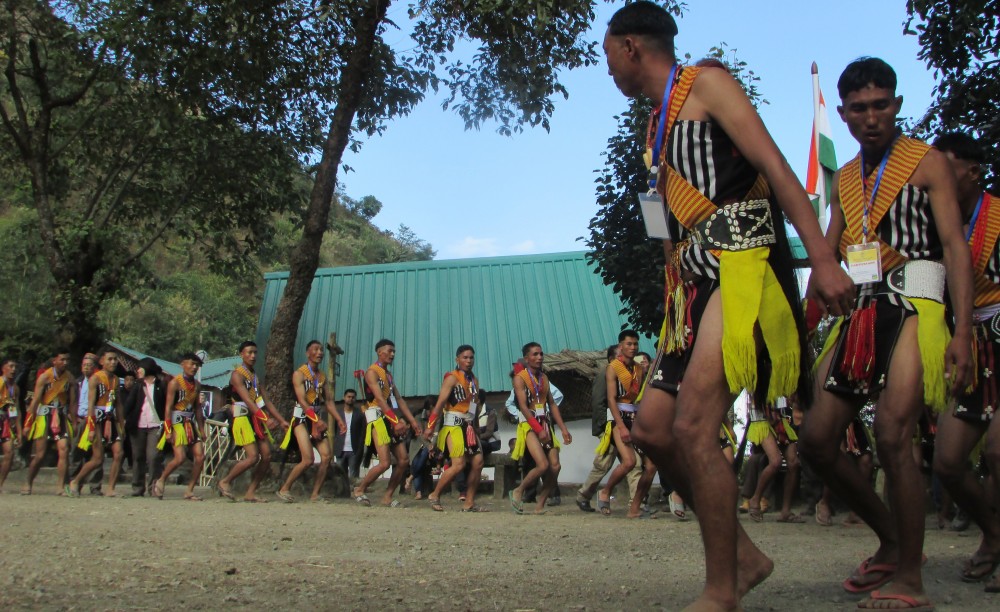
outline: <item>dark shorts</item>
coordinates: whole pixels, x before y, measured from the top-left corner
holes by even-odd
[[[840,366],[844,360],[847,332],[851,318],[844,319],[839,329],[839,335],[832,350],[833,358],[830,362],[829,372],[825,373],[824,389],[839,395],[854,397],[876,397],[885,386],[889,365],[904,322],[908,317],[917,313],[883,300],[876,300],[876,312],[874,328],[874,341],[875,351],[871,378],[867,381],[851,381],[841,370]]]
[[[715,290],[719,288],[719,280],[701,277],[685,284],[685,290],[687,302],[687,325],[690,330],[690,334],[686,349],[679,353],[659,354],[651,369],[653,374],[648,384],[655,388],[676,396],[681,382],[691,357],[702,318],[709,299]]]
[[[998,405],[998,394],[1000,387],[997,382],[997,359],[1000,355],[1000,338],[988,323],[975,324],[974,328],[976,377],[974,391],[958,398],[953,414],[958,419],[975,424],[991,422]]]

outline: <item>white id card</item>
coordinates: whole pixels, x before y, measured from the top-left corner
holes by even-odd
[[[672,239],[667,225],[666,210],[662,200],[659,194],[655,192],[651,194],[647,192],[637,194],[639,200],[640,208],[647,234],[651,238],[655,238],[668,240]]]
[[[265,408],[265,402],[263,397],[259,396],[256,399],[256,405],[261,409]]]
[[[877,241],[847,246],[847,257],[848,273],[856,284],[862,284],[881,281],[882,277],[880,245]]]

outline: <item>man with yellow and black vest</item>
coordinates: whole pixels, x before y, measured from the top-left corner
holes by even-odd
[[[609,73],[624,96],[649,98],[656,107],[651,116],[644,159],[650,171],[649,186],[637,195],[648,222],[665,241],[665,326],[631,435],[637,446],[649,456],[685,500],[695,501],[706,555],[706,582],[693,608],[737,610],[744,595],[771,575],[774,564],[750,540],[736,518],[737,488],[735,476],[719,447],[720,427],[737,394],[763,387],[769,400],[795,392],[808,394],[808,368],[803,366],[805,331],[784,220],[794,225],[812,264],[812,298],[837,315],[850,311],[855,290],[824,238],[805,192],[735,77],[718,67],[682,66],[677,60],[674,43],[679,29],[670,14],[655,2],[629,2],[609,20],[603,43]]]
[[[365,393],[368,403],[365,413],[367,424],[365,445],[373,448],[378,458],[378,464],[369,470],[352,494],[356,502],[365,506],[372,505],[366,494],[368,487],[391,467],[390,453],[396,457],[396,464],[390,476],[386,491],[381,500],[383,506],[396,508],[403,505],[392,498],[409,466],[408,448],[404,442],[409,427],[417,437],[423,433],[395,384],[389,368],[394,362],[396,351],[395,344],[389,339],[380,339],[375,346],[377,360],[364,372]]]
[[[610,446],[615,446],[619,459],[619,464],[611,473],[605,485],[598,494],[597,504],[599,512],[606,516],[611,514],[611,497],[614,487],[631,473],[638,463],[642,465],[641,474],[631,500],[628,518],[637,518],[643,515],[640,506],[651,485],[657,469],[647,456],[634,448],[631,436],[631,430],[639,408],[638,401],[645,373],[643,366],[634,359],[638,351],[639,337],[635,330],[627,329],[619,333],[618,355],[609,362],[605,370],[606,396],[608,408],[608,422],[603,436],[595,452],[599,455],[605,454]]]
[[[280,448],[286,452],[294,439],[299,451],[300,459],[275,495],[282,501],[288,503],[294,502],[291,492],[292,485],[314,462],[313,448],[315,448],[320,460],[309,501],[321,501],[321,492],[333,454],[329,433],[324,416],[329,413],[337,423],[339,434],[347,431],[346,426],[335,408],[333,397],[321,368],[324,352],[323,344],[316,340],[311,340],[306,347],[306,362],[293,373],[292,382],[297,402],[293,412],[293,416]]]
[[[970,468],[969,457],[985,433],[987,448],[1000,448],[1000,419],[993,418],[1000,405],[1000,386],[997,381],[997,360],[1000,356],[1000,250],[997,245],[1000,234],[1000,201],[982,189],[984,155],[980,144],[971,136],[960,132],[941,135],[933,145],[946,156],[956,174],[959,205],[971,254],[975,287],[973,316],[974,354],[974,378],[968,392],[959,396],[953,408],[939,415],[934,454],[934,470],[954,500],[981,528],[982,538],[979,548],[966,563],[961,573],[962,580],[970,582],[987,580],[1000,564],[1000,521],[995,510],[987,501],[991,496]],[[1000,481],[1000,456],[989,452],[983,454],[992,478],[985,481],[995,487]],[[1000,589],[1000,579],[995,579],[988,587]]]
[[[846,67],[837,84],[841,100],[838,112],[859,144],[861,153],[839,170],[834,181],[827,241],[838,249],[859,292],[852,314],[837,321],[818,360],[816,402],[807,410],[799,448],[829,487],[875,531],[881,546],[842,583],[849,593],[871,593],[859,606],[864,609],[893,606],[928,606],[921,573],[925,515],[923,504],[924,487],[918,464],[913,460],[912,443],[918,418],[927,405],[939,412],[945,410],[949,397],[963,390],[971,380],[972,307],[972,270],[956,197],[955,177],[946,157],[926,144],[902,135],[896,125],[903,98],[896,95],[896,75],[889,65],[877,58],[860,58]],[[889,504],[885,504],[840,449],[843,432],[864,404],[876,400],[875,432],[879,457],[887,476]],[[944,299],[946,282],[954,315],[954,333],[947,326]]]

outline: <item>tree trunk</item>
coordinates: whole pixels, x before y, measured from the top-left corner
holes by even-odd
[[[391,0],[369,0],[361,21],[356,26],[357,36],[349,59],[341,75],[337,103],[316,176],[305,218],[302,236],[291,254],[289,277],[271,325],[266,354],[265,371],[267,376],[266,389],[273,403],[284,413],[290,413],[295,401],[291,380],[294,364],[293,351],[300,319],[318,266],[323,237],[328,227],[328,220],[341,159],[348,142],[356,112],[362,98],[364,80],[368,70],[372,51],[379,25],[384,18]]]

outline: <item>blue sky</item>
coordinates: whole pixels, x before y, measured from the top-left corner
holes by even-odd
[[[615,115],[627,109],[627,101],[615,87],[602,60],[599,65],[563,74],[570,98],[557,100],[550,132],[535,128],[507,138],[496,134],[494,125],[485,125],[481,131],[466,131],[458,115],[440,109],[440,99],[428,98],[410,115],[391,122],[384,134],[367,140],[358,154],[347,152],[344,160],[354,171],[340,177],[350,197],[375,195],[384,205],[374,222],[387,230],[406,224],[437,250],[437,259],[553,252],[584,249],[578,238],[588,234],[587,227],[596,210],[594,181],[609,137],[616,131]],[[836,114],[836,80],[845,66],[859,55],[881,56],[898,71],[904,116],[921,117],[930,103],[934,84],[933,74],[917,59],[919,48],[915,36],[904,36],[905,0],[814,2],[799,0],[693,0],[678,22],[677,55],[698,58],[723,41],[761,78],[758,87],[770,104],[761,108],[762,119],[797,174],[804,182],[812,120],[811,62],[818,62],[821,86],[829,109],[839,163],[844,163],[857,152],[857,146]],[[591,38],[600,42],[611,14],[624,3],[600,4]],[[405,2],[393,5],[391,17],[402,25],[406,21]],[[409,45],[403,34],[399,35],[399,48]]]

